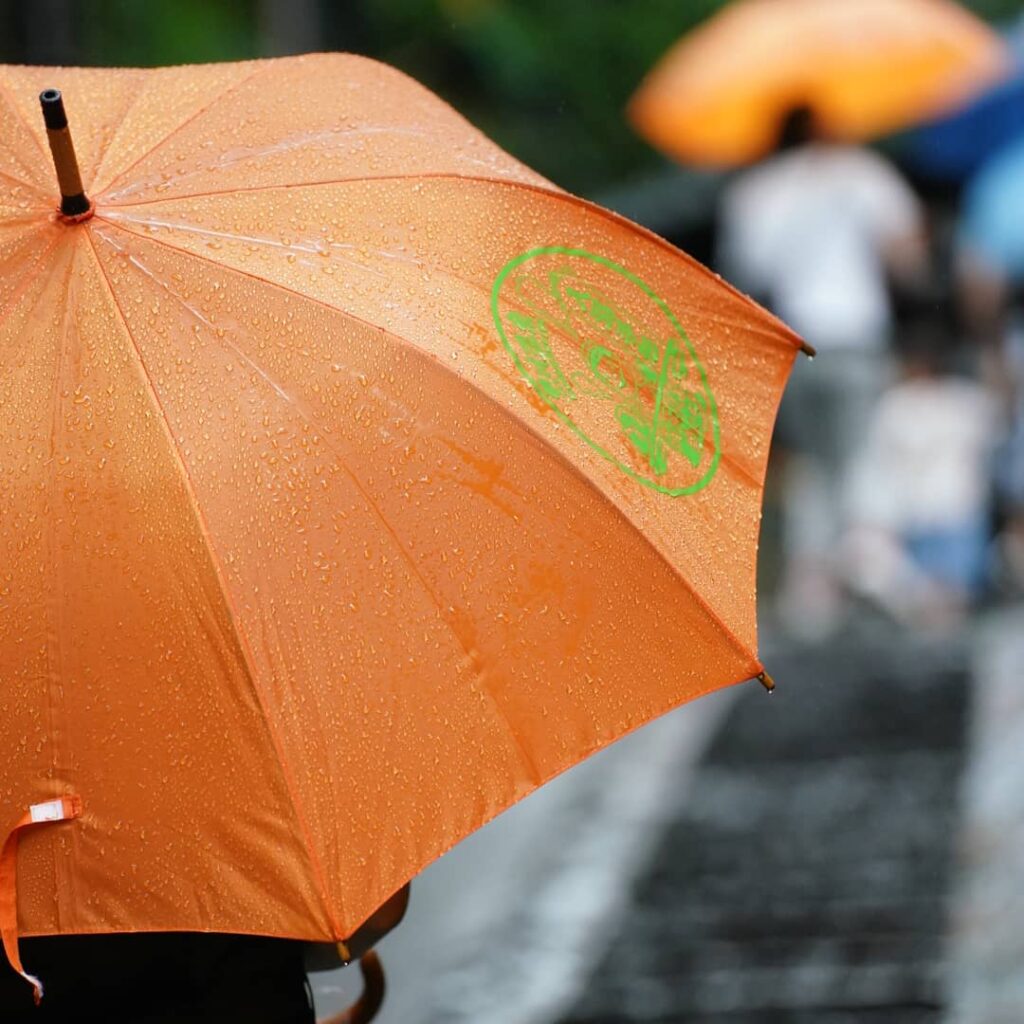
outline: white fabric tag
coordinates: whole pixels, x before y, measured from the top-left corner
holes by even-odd
[[[29,809],[32,823],[49,822],[63,820],[65,816],[62,799],[58,799],[42,803],[31,805]]]

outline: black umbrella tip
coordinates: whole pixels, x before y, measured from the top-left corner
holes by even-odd
[[[51,130],[59,130],[67,127],[67,119],[60,90],[54,88],[50,88],[41,92],[39,97],[46,127]]]

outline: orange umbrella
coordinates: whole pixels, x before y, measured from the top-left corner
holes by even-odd
[[[19,935],[190,929],[342,941],[425,864],[539,785],[647,720],[708,691],[759,675],[753,584],[762,484],[775,410],[800,341],[780,323],[660,238],[558,189],[499,150],[438,99],[401,74],[360,57],[320,55],[272,61],[149,70],[0,68],[0,262],[0,789],[5,817],[0,875],[0,925],[13,963]],[[46,95],[48,141],[36,96],[53,85],[63,90],[81,172],[78,179],[58,95]],[[64,213],[59,212],[48,140],[60,166]]]
[[[628,113],[637,131],[651,143],[684,162],[716,166],[738,165],[759,159],[774,147],[781,117],[796,106],[811,106],[820,131],[839,140],[862,140],[893,131],[951,109],[1007,71],[1010,63],[1003,42],[984,23],[948,0],[738,0],[677,43],[657,65],[632,98]]]

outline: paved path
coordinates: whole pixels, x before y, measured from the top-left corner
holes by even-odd
[[[1021,1024],[1024,1013],[1024,609],[991,615],[968,640],[911,644],[904,638],[765,657],[781,685],[771,700],[754,687],[737,689],[680,710],[559,779],[460,846],[417,880],[410,920],[382,946],[394,985],[381,1024],[628,1024],[784,1024],[939,1024]],[[339,1007],[359,989],[349,971],[317,977],[318,1005],[323,1012]]]
[[[973,663],[975,683],[973,726],[970,735],[970,764],[964,784],[965,817],[959,839],[959,878],[950,939],[949,1024],[1020,1024],[1024,1019],[1024,607],[993,615],[977,633]]]
[[[586,991],[563,1019],[568,1024],[727,1022],[818,1024],[938,1021],[945,998],[943,931],[947,917],[968,695],[965,653],[934,643],[909,652],[902,642],[886,650],[854,646],[770,661],[781,686],[771,702],[743,693],[694,777],[692,796],[668,828],[617,930],[612,949],[591,978]]]
[[[686,795],[689,775],[733,700],[747,688],[766,701],[759,684],[753,683],[704,698],[661,718],[556,779],[455,848],[414,881],[408,918],[380,947],[390,990],[377,1024],[548,1024],[572,1000],[606,947],[638,871]],[[318,1013],[324,1015],[344,1007],[359,994],[358,973],[348,969],[312,977]]]

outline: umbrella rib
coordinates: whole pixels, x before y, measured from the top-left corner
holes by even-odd
[[[211,235],[244,241],[259,241],[264,244],[271,244],[267,239],[254,239],[248,236],[232,235],[228,233],[208,231],[190,225],[160,222],[164,226],[196,234]],[[765,329],[749,328],[741,322],[709,312],[701,314],[717,324],[733,326],[748,330],[770,340],[774,339],[775,335]],[[722,462],[730,467],[736,475],[759,489],[763,484],[739,464],[733,456],[723,452],[721,456]],[[460,282],[473,289],[483,290],[479,282],[440,266],[432,265],[431,270]],[[130,233],[137,234],[124,226],[125,222],[119,218],[108,217],[99,218]],[[134,218],[128,218],[127,223],[133,222]]]
[[[352,313],[278,282],[270,280],[250,271],[230,266],[153,236],[147,236],[98,215],[96,219],[102,219],[116,228],[149,242],[228,271],[236,273],[319,306],[372,330],[381,332],[421,357],[431,359],[448,375],[454,372],[444,362],[397,335]],[[494,405],[506,415],[514,419],[540,446],[563,464],[571,473],[599,496],[615,514],[632,525],[625,513],[585,474],[531,426],[470,381],[460,377],[461,381],[485,401]],[[751,660],[753,667],[752,677],[762,670],[761,662],[732,631],[717,612],[657,544],[645,533],[640,533],[644,540],[684,586],[694,600],[720,629],[729,643],[746,658]]]
[[[42,188],[34,183],[6,172],[0,171],[0,177],[16,186],[28,189],[34,192],[44,199],[46,194]],[[47,210],[50,208],[41,206],[39,210]]]
[[[736,459],[727,453],[721,453],[721,461],[730,467],[735,475],[755,487],[761,487],[762,483],[740,465]],[[480,283],[446,268],[434,265],[431,270],[458,281],[473,289],[482,290]],[[177,224],[171,224],[166,226],[201,234],[213,234],[220,237],[237,238],[241,240],[250,240],[243,236],[234,236],[218,232],[206,232],[198,228]],[[716,323],[744,327],[740,322],[713,314],[704,314]],[[130,233],[137,234],[124,227],[124,223],[121,219],[101,218]],[[769,338],[775,337],[766,331],[757,331],[761,336]]]
[[[120,203],[107,204],[109,208],[118,210],[130,207],[164,204],[187,200],[288,189],[327,187],[327,186],[390,181],[422,181],[437,180],[468,181],[522,188],[538,192],[548,197],[583,205],[587,209],[625,224],[687,260],[692,268],[711,278],[747,303],[753,303],[751,299],[729,282],[646,228],[628,221],[619,214],[584,199],[554,188],[547,188],[509,178],[447,172],[360,176],[317,181],[244,187],[235,189],[220,190]],[[780,333],[786,336],[805,354],[814,355],[814,350],[773,314],[769,314],[782,330],[776,333],[727,318],[717,313],[710,312],[703,314],[721,325],[738,327],[774,341]]]
[[[234,91],[246,84],[266,69],[259,66],[248,75],[226,87],[182,122],[174,126],[171,130],[145,151],[104,186],[103,192],[108,191],[125,178],[133,169],[181,132],[186,127],[223,100]]]
[[[262,689],[257,682],[253,668],[254,661],[250,643],[240,624],[239,618],[209,531],[208,525],[199,503],[191,475],[173,435],[170,422],[137,342],[129,326],[110,279],[96,249],[92,233],[86,231],[97,267],[106,285],[111,301],[134,352],[145,381],[148,393],[165,431],[171,453],[178,467],[220,591],[225,603],[232,629],[243,656],[245,674],[259,704],[266,727],[271,737],[282,774],[302,836],[306,852],[320,888],[323,903],[336,939],[345,938],[332,902],[323,867],[317,855],[301,798],[298,793],[293,772],[285,755],[283,744],[265,703]]]
[[[48,728],[51,744],[52,770],[58,779],[74,762],[68,754],[67,709],[62,682],[65,671],[66,656],[64,632],[67,617],[66,544],[60,544],[63,517],[50,514],[47,522],[46,559],[54,588],[47,602],[47,665],[48,685],[47,694]],[[66,425],[63,414],[64,402],[62,390],[68,363],[68,349],[73,317],[73,272],[77,253],[73,252],[67,266],[64,288],[68,298],[63,310],[59,332],[52,387],[49,455],[52,466],[49,483],[51,508],[58,508],[59,477],[57,469],[59,456],[66,452]],[[71,893],[74,898],[73,873],[61,868],[61,858],[54,858],[54,892],[60,892],[62,878],[72,886]],[[63,929],[65,923],[60,900],[55,900],[58,926]]]
[[[601,216],[638,234],[686,262],[689,268],[712,280],[745,303],[756,306],[752,299],[714,272],[652,231],[625,218],[621,215],[590,201],[555,188],[542,186],[509,178],[450,172],[419,172],[410,174],[355,176],[330,180],[255,186],[123,203],[108,204],[112,211],[131,207],[162,204],[194,199],[287,189],[316,188],[337,185],[398,181],[466,181],[507,187],[537,193],[547,198],[557,200],[581,207],[589,213]],[[742,327],[763,337],[784,338],[795,347],[813,355],[811,347],[784,323],[772,314],[757,307],[765,315],[769,316],[779,329],[775,336],[763,329],[735,322],[716,314],[707,314],[718,323]]]
[[[286,190],[375,182],[434,180],[459,180],[498,184],[526,184],[509,177],[452,172],[423,172],[376,175],[356,175],[339,178],[313,180],[300,182],[259,185],[181,194],[123,202],[109,202],[104,205],[111,209],[119,209],[143,205],[153,205],[188,200],[240,194],[258,193],[267,191]],[[545,193],[569,195],[553,187],[546,189],[534,186]]]
[[[522,742],[516,730],[492,691],[483,672],[475,666],[471,648],[462,637],[438,594],[427,578],[420,565],[387,518],[379,505],[348,461],[346,454],[335,445],[327,432],[323,432],[323,443],[336,455],[343,470],[359,493],[366,505],[391,539],[396,549],[408,564],[412,572],[436,609],[440,619],[450,631],[468,663],[474,666],[474,673],[492,704],[498,717],[507,729],[513,744],[525,766],[540,784],[542,777],[532,756]],[[238,357],[248,363],[279,397],[285,398],[308,425],[323,431],[323,427],[317,423],[315,416],[304,407],[302,403],[286,393],[269,374],[236,346],[232,345],[232,349]],[[166,286],[161,286],[191,315],[208,327],[212,326],[200,316],[185,301]],[[151,276],[140,264],[136,263],[138,269]]]
[[[33,282],[46,268],[46,260],[62,239],[62,234],[59,230],[54,233],[54,238],[40,255],[35,265],[28,270],[22,277],[21,281],[12,294],[5,307],[0,310],[0,327],[4,324],[8,318],[17,308],[26,292]]]
[[[89,172],[89,178],[85,190],[88,195],[94,194],[97,180],[101,180],[100,175],[115,144],[120,138],[129,115],[134,111],[148,91],[148,83],[136,89],[128,103],[117,117],[117,125],[114,134],[110,137],[92,168],[85,169]],[[150,84],[152,80],[149,76],[145,76]]]
[[[31,137],[44,159],[45,164],[49,164],[50,156],[48,149],[44,145],[41,137],[37,135],[35,127],[27,121],[12,98],[9,87],[0,77],[0,94],[17,119],[22,125]]]

